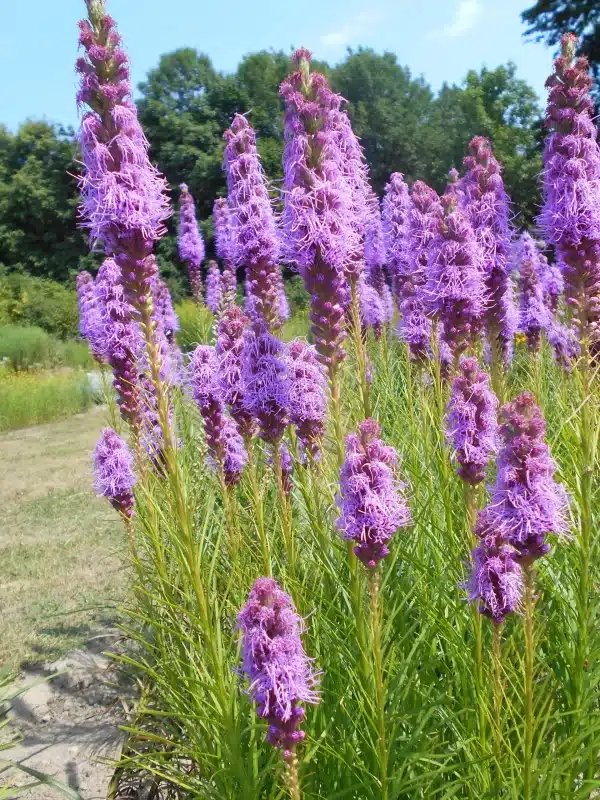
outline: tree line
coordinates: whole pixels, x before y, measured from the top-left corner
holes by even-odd
[[[512,63],[490,70],[470,71],[460,85],[445,85],[435,94],[422,77],[416,77],[390,53],[379,54],[363,48],[348,52],[345,60],[335,67],[316,61],[314,67],[327,73],[333,87],[346,98],[355,131],[362,139],[375,190],[381,194],[391,172],[402,171],[408,180],[422,179],[442,191],[450,167],[460,168],[468,141],[476,134],[490,137],[504,168],[505,183],[513,201],[518,225],[530,224],[538,210],[542,138],[541,112],[535,92],[518,76]],[[151,146],[151,156],[170,182],[175,207],[180,182],[186,182],[192,190],[210,249],[211,237],[210,217],[214,197],[225,194],[225,180],[221,167],[223,146],[222,135],[236,112],[245,113],[256,130],[263,163],[275,186],[280,178],[283,143],[282,103],[277,89],[290,68],[289,56],[283,52],[259,52],[244,57],[234,74],[218,73],[207,56],[187,47],[165,55],[139,87],[138,112]],[[26,121],[15,134],[0,126],[0,275],[24,273],[69,284],[81,267],[94,268],[100,257],[89,253],[85,233],[77,226],[77,144],[74,132],[46,122]],[[176,252],[176,216],[170,220],[169,235],[160,243],[158,255],[162,268],[177,294],[187,290]]]

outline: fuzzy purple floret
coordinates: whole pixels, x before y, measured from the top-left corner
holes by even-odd
[[[479,612],[493,620],[497,624],[501,624],[507,615],[519,610],[521,606],[524,587],[522,569],[516,558],[516,552],[511,546],[505,543],[500,535],[497,541],[491,534],[473,550],[473,570],[467,586],[469,601],[478,603]]]
[[[408,213],[412,205],[407,184],[402,173],[396,172],[391,175],[389,183],[385,186],[385,192],[382,204],[382,228],[389,275],[392,282],[392,288],[398,304],[400,305],[403,284],[408,271],[409,248],[408,241]]]
[[[80,180],[82,199],[81,215],[93,242],[102,242],[106,253],[114,256],[123,270],[123,283],[134,299],[135,305],[141,305],[149,293],[151,276],[148,272],[146,262],[155,241],[165,234],[164,220],[170,215],[169,204],[165,196],[166,183],[149,160],[148,152],[149,146],[138,120],[136,108],[133,102],[128,60],[114,22],[104,11],[102,4],[88,4],[90,20],[81,21],[79,42],[86,52],[76,63],[81,80],[77,102],[90,108],[82,118],[80,140],[84,170]]]
[[[180,220],[178,238],[178,247],[179,257],[186,267],[194,299],[198,302],[202,302],[203,295],[201,266],[205,256],[205,245],[197,224],[195,205],[193,198],[186,184],[182,183],[180,187]]]
[[[553,350],[555,360],[563,367],[568,370],[576,359],[580,356],[581,350],[576,333],[573,328],[553,318],[546,332],[546,336]]]
[[[473,347],[482,328],[486,301],[486,290],[481,268],[481,253],[472,227],[466,215],[456,207],[456,198],[444,195],[446,215],[441,225],[440,231],[431,241],[428,249],[427,280],[422,292],[428,315],[438,319],[442,326],[440,333],[442,339],[450,348],[455,359],[468,347]]]
[[[157,275],[153,288],[152,294],[153,300],[153,316],[156,322],[162,326],[168,339],[172,340],[173,336],[180,329],[179,321],[175,312],[170,291],[166,283]]]
[[[534,352],[540,349],[542,332],[549,328],[551,321],[551,313],[545,301],[545,294],[542,279],[542,264],[540,258],[540,254],[535,242],[528,233],[523,233],[520,238],[519,245],[519,258],[518,262],[519,272],[519,329],[526,337],[529,349]]]
[[[280,260],[280,247],[273,207],[268,189],[267,181],[257,149],[255,133],[244,116],[236,114],[230,128],[225,133],[224,168],[227,176],[228,194],[233,240],[234,263],[245,268],[249,294],[253,296],[253,313],[265,320],[271,328],[281,325],[279,310],[279,294],[281,281]]]
[[[478,135],[469,142],[469,155],[464,158],[466,173],[460,183],[459,192],[463,193],[463,207],[468,217],[481,250],[481,268],[484,275],[486,295],[485,318],[485,327],[488,340],[506,363],[512,356],[513,342],[518,323],[518,317],[510,275],[509,257],[511,245],[510,200],[504,188],[500,165],[495,157],[489,140]]]
[[[378,199],[374,192],[370,189],[366,203],[367,217],[365,232],[365,244],[364,249],[366,268],[366,280],[377,292],[382,303],[385,323],[389,323],[393,320],[394,310],[393,297],[385,276],[386,255],[380,207]]]
[[[242,366],[242,381],[244,388],[244,402],[247,412],[259,422],[260,436],[268,443],[275,444],[280,440],[289,421],[289,398],[290,382],[283,343],[269,332],[265,322],[261,320],[253,323],[251,328],[244,332],[244,348]]]
[[[462,479],[471,484],[475,485],[483,481],[490,458],[496,450],[497,442],[497,399],[490,387],[489,375],[481,370],[475,358],[463,358],[460,364],[459,373],[452,383],[452,392],[448,408],[448,436],[453,445],[459,465],[458,473]]]
[[[404,485],[396,478],[397,454],[393,447],[385,445],[379,437],[380,427],[374,419],[367,419],[360,424],[358,434],[350,434],[346,439],[345,460],[340,473],[340,496],[337,501],[341,512],[336,525],[346,539],[355,541],[354,553],[366,567],[373,568],[390,552],[388,546],[393,535],[399,528],[408,526],[411,521],[411,514],[404,498]]]
[[[248,412],[244,400],[244,386],[242,378],[242,368],[244,348],[244,333],[247,328],[249,320],[237,305],[228,305],[219,319],[217,334],[216,353],[218,360],[218,381],[220,394],[232,417],[235,421],[244,440],[248,440],[254,434],[256,426],[252,415]]]
[[[94,279],[88,271],[83,271],[78,274],[76,281],[79,316],[79,331],[82,338],[86,339],[95,360],[99,363],[106,363],[106,350],[104,324],[102,317],[102,311],[97,294]]]
[[[303,450],[314,459],[318,458],[326,426],[328,401],[326,372],[319,360],[315,348],[302,340],[296,339],[287,345],[285,355],[289,378],[289,421],[294,426]]]
[[[191,356],[189,368],[192,395],[201,413],[204,425],[205,438],[211,459],[223,470],[223,475],[226,485],[232,486],[238,483],[247,460],[247,454],[243,440],[234,421],[226,416],[219,383],[219,359],[214,348],[207,345],[199,345]]]
[[[134,502],[133,488],[136,482],[134,470],[134,457],[125,441],[119,437],[113,429],[107,428],[103,430],[95,449],[94,461],[95,467],[95,489],[98,495],[106,497],[114,508],[130,520],[134,513]]]
[[[297,266],[311,299],[311,313],[312,331],[319,357],[333,375],[344,356],[343,343],[346,334],[344,312],[349,296],[345,267],[354,243],[354,234],[351,224],[352,195],[341,170],[339,149],[336,144],[335,118],[343,99],[332,92],[325,77],[319,73],[309,73],[310,53],[301,49],[293,56],[298,68],[282,83],[280,91],[286,102],[285,125],[285,145],[283,157],[284,179],[283,193],[284,207],[281,222],[284,259]]]
[[[220,271],[216,261],[212,260],[208,262],[208,271],[206,279],[206,305],[214,314],[218,313],[222,302],[223,294],[222,280]]]
[[[284,758],[291,758],[297,745],[305,736],[300,727],[305,715],[302,705],[306,703],[316,704],[318,700],[317,688],[318,679],[304,650],[301,637],[305,629],[304,622],[298,614],[290,597],[282,590],[277,582],[270,578],[259,578],[254,584],[246,604],[238,616],[238,626],[242,634],[243,656],[243,669],[249,680],[249,692],[257,707],[258,714],[270,722],[266,740],[272,745],[283,750]]]
[[[545,244],[542,242],[537,242],[540,268],[540,273],[544,296],[544,302],[552,314],[557,314],[560,299],[565,290],[564,279],[560,267],[557,263],[550,263],[543,250]]]
[[[381,297],[377,290],[362,277],[358,283],[358,290],[359,308],[361,324],[364,328],[372,328],[378,338],[386,319],[386,311]]]

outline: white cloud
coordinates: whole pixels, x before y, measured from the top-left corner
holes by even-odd
[[[480,0],[459,0],[453,20],[440,30],[435,32],[435,35],[447,38],[455,38],[460,36],[472,29],[475,25],[482,11],[482,5]]]
[[[381,9],[373,9],[359,12],[345,25],[338,30],[327,33],[321,37],[321,42],[325,45],[331,47],[340,47],[348,45],[363,35],[370,29],[372,29],[385,20],[387,14]]]

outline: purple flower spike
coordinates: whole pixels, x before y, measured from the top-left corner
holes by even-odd
[[[382,226],[389,273],[392,283],[392,288],[399,307],[403,296],[403,288],[404,282],[409,274],[408,264],[409,256],[408,231],[408,213],[412,206],[408,188],[402,173],[396,172],[391,175],[389,182],[386,186],[382,207]]]
[[[364,328],[372,328],[376,337],[380,337],[382,327],[386,320],[386,312],[381,297],[375,288],[361,277],[358,284],[359,306],[361,323]]]
[[[346,440],[346,457],[340,473],[340,496],[337,501],[341,512],[336,525],[346,539],[356,541],[354,552],[366,567],[373,568],[389,553],[388,543],[399,528],[408,526],[411,521],[411,514],[403,495],[404,485],[396,479],[397,457],[396,451],[379,439],[380,427],[374,419],[368,419],[359,424],[359,434],[350,434]]]
[[[224,406],[219,387],[218,376],[219,361],[214,348],[207,345],[199,345],[193,353],[190,362],[190,381],[193,397],[199,408],[203,419],[206,442],[212,460],[222,469],[225,482],[229,487],[238,483],[247,460],[247,455],[243,440],[234,422],[225,415]]]
[[[529,349],[533,352],[539,351],[542,332],[550,327],[551,319],[550,312],[545,302],[544,287],[542,281],[542,265],[539,252],[535,242],[528,233],[523,233],[520,238],[519,275],[519,290],[520,312],[519,330],[526,336]]]
[[[564,280],[560,267],[557,263],[550,263],[544,252],[545,243],[537,241],[537,245],[539,249],[538,255],[540,266],[540,272],[544,295],[544,301],[551,314],[557,314],[559,303],[565,287]]]
[[[497,544],[492,537],[476,547],[473,552],[473,571],[467,586],[469,601],[479,603],[479,612],[490,618],[497,624],[501,624],[507,615],[519,610],[521,606],[524,588],[522,570],[516,559],[516,552],[511,546],[502,543],[502,537]]]
[[[320,360],[328,367],[331,378],[335,375],[338,362],[344,358],[343,342],[346,335],[344,313],[349,295],[345,271],[346,262],[354,246],[354,232],[351,225],[352,198],[348,184],[343,175],[335,125],[342,98],[331,91],[325,77],[319,73],[310,73],[310,54],[305,50],[298,50],[294,57],[298,69],[282,83],[280,91],[286,102],[283,197],[284,207],[281,223],[285,260],[297,265],[311,299],[312,330]]]
[[[131,87],[128,61],[114,22],[105,12],[102,3],[88,3],[89,20],[81,21],[79,42],[86,54],[78,59],[76,67],[81,79],[77,100],[89,108],[82,118],[80,139],[84,171],[80,181],[82,200],[81,216],[93,242],[101,242],[107,254],[114,256],[122,270],[122,281],[135,306],[142,306],[150,293],[155,266],[149,259],[155,241],[165,234],[164,220],[171,214],[165,194],[166,184],[150,161],[148,154],[149,146],[138,120]]]
[[[417,181],[413,186],[405,220],[404,241],[405,256],[396,262],[396,296],[401,316],[398,328],[399,336],[409,345],[411,357],[417,361],[422,361],[431,354],[432,324],[426,313],[426,300],[424,292],[427,278],[426,269],[430,246],[435,238],[440,233],[443,216],[443,209],[437,193],[422,181]]]
[[[274,212],[265,176],[257,149],[255,133],[244,116],[236,114],[229,130],[225,131],[224,167],[227,177],[233,238],[234,263],[245,267],[249,294],[254,298],[253,313],[266,321],[269,327],[275,328],[281,325],[279,302],[281,275],[279,264],[279,245]]]
[[[458,376],[453,380],[452,393],[448,409],[448,435],[453,444],[459,464],[458,474],[467,482],[476,485],[484,479],[487,466],[491,456],[496,451],[497,439],[497,399],[490,387],[489,375],[481,370],[475,358],[462,358]]]
[[[464,193],[464,210],[475,233],[481,252],[486,295],[485,326],[488,341],[495,343],[497,351],[506,363],[511,359],[514,336],[519,322],[510,275],[509,258],[511,241],[510,214],[510,200],[504,188],[500,165],[494,155],[489,140],[478,135],[472,139],[469,145],[469,155],[464,158],[466,173],[460,184],[460,188]]]
[[[208,272],[206,280],[206,304],[211,311],[216,315],[219,311],[223,296],[222,280],[218,265],[213,259],[208,264]]]
[[[456,208],[456,197],[444,195],[446,214],[439,232],[429,245],[427,269],[427,282],[423,290],[428,315],[437,317],[443,326],[440,333],[442,339],[450,348],[455,359],[469,346],[474,346],[478,335],[482,329],[486,298],[486,291],[481,269],[481,256],[474,232],[466,216]]]
[[[553,349],[555,360],[563,367],[568,370],[576,359],[580,356],[581,349],[575,332],[573,328],[553,319],[550,323],[549,327],[546,331],[546,336]]]
[[[365,234],[365,245],[364,249],[366,266],[366,280],[377,292],[382,303],[385,323],[391,323],[394,313],[393,297],[387,282],[384,269],[386,261],[386,255],[381,214],[378,200],[374,192],[369,191],[367,202],[367,218]]]
[[[83,270],[77,277],[76,283],[77,289],[79,317],[79,329],[81,337],[87,340],[94,359],[101,364],[106,362],[106,348],[104,324],[102,317],[102,310],[97,295],[93,278],[89,272]]]
[[[282,749],[284,758],[291,759],[298,743],[304,739],[304,732],[299,728],[305,715],[302,703],[318,704],[318,679],[304,650],[301,637],[305,629],[303,621],[297,613],[291,598],[282,590],[277,582],[270,578],[259,578],[250,592],[248,600],[238,617],[238,626],[242,634],[243,656],[243,670],[249,678],[249,693],[256,704],[258,714],[269,721],[267,741],[275,747]]]
[[[551,131],[546,141],[544,155],[544,206],[539,220],[547,241],[555,246],[565,283],[566,301],[575,308],[578,324],[585,329],[578,332],[590,340],[592,352],[597,355],[600,345],[600,147],[597,140],[598,132],[594,122],[594,105],[590,95],[592,82],[587,58],[574,58],[578,40],[574,34],[568,33],[561,38],[561,55],[554,61],[554,73],[546,82],[549,92],[545,125]]]
[[[219,319],[216,348],[216,353],[218,360],[218,379],[220,394],[228,408],[232,417],[235,421],[244,440],[250,439],[254,434],[256,426],[253,418],[246,408],[244,400],[244,387],[242,379],[242,366],[244,347],[244,332],[247,328],[249,320],[237,305],[228,305]]]
[[[134,516],[134,502],[133,488],[136,482],[134,470],[134,457],[126,443],[117,434],[113,429],[107,428],[102,431],[101,436],[96,446],[94,459],[95,465],[95,488],[99,496],[107,497],[113,507],[129,520]]]
[[[256,321],[244,335],[244,350],[242,366],[242,380],[244,388],[244,401],[247,412],[257,419],[260,427],[260,436],[267,442],[273,444],[280,440],[289,421],[289,396],[290,384],[288,368],[284,356],[284,346],[281,341],[271,334],[263,321]]]
[[[178,318],[173,307],[170,291],[166,283],[162,279],[157,276],[155,280],[152,293],[153,301],[153,315],[158,325],[161,326],[169,342],[173,341],[174,334],[178,331],[180,327]]]
[[[326,371],[319,361],[315,348],[302,340],[298,339],[288,343],[286,350],[286,360],[289,376],[289,417],[304,451],[314,459],[318,458],[326,425],[328,400]]]
[[[179,257],[186,267],[194,300],[198,303],[202,303],[203,296],[201,266],[205,256],[205,245],[199,230],[196,217],[195,204],[186,184],[182,183],[180,187],[180,219],[178,243]]]
[[[234,241],[233,237],[231,213],[227,198],[217,198],[214,203],[213,208],[213,221],[215,245],[215,250],[218,257],[223,261],[224,265],[232,264],[234,256]]]

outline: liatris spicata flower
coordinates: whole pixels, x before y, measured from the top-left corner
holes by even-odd
[[[593,122],[594,106],[590,93],[592,83],[587,58],[574,58],[578,38],[569,32],[561,38],[561,55],[554,61],[554,73],[546,82],[549,92],[545,125],[551,132],[546,141],[544,155],[544,206],[539,220],[547,241],[555,246],[565,281],[566,301],[576,309],[579,335],[589,341],[593,354],[598,351],[600,316],[600,147],[597,141],[598,132]]]
[[[372,328],[377,338],[380,335],[382,327],[386,320],[386,314],[381,297],[374,287],[368,283],[362,276],[358,283],[358,291],[360,318],[363,328]]]
[[[234,421],[225,415],[223,402],[221,397],[218,380],[219,361],[214,348],[207,345],[199,345],[193,353],[190,362],[190,380],[192,395],[200,410],[203,419],[206,442],[211,457],[223,471],[223,477],[228,487],[238,483],[247,460],[247,455],[242,438]]]
[[[485,329],[492,352],[492,357],[500,357],[506,364],[511,358],[514,335],[517,328],[518,318],[510,276],[509,257],[511,240],[510,217],[510,200],[504,188],[500,165],[494,155],[489,140],[478,135],[472,139],[469,145],[469,155],[464,158],[466,173],[459,186],[464,193],[464,210],[475,233],[481,252],[481,267],[484,276],[486,296],[485,313]]]
[[[107,428],[102,431],[101,436],[96,446],[94,459],[95,465],[95,489],[99,495],[108,498],[112,506],[126,518],[130,520],[134,513],[134,501],[133,488],[136,482],[134,470],[134,457],[125,441],[119,437],[113,429]]]
[[[498,471],[489,512],[501,521],[506,540],[518,551],[520,560],[527,563],[547,553],[550,548],[546,541],[548,533],[563,534],[567,528],[566,515],[568,500],[564,487],[554,481],[556,466],[545,440],[545,421],[531,394],[526,391],[501,409],[499,432],[502,444],[498,459]]]
[[[104,363],[106,359],[106,346],[104,324],[102,317],[103,312],[98,299],[93,278],[89,272],[83,270],[77,277],[76,283],[77,289],[79,317],[79,330],[81,337],[87,340],[94,359],[99,363]]]
[[[304,650],[301,635],[305,629],[304,622],[298,614],[290,597],[282,590],[277,582],[270,578],[259,578],[254,584],[246,604],[238,616],[238,626],[242,633],[243,655],[243,669],[249,680],[249,692],[257,707],[258,714],[270,722],[266,740],[272,745],[283,750],[284,759],[292,759],[297,744],[305,737],[300,727],[305,714],[302,704],[318,702],[317,688],[318,679]]]
[[[303,450],[313,458],[317,458],[320,452],[321,442],[325,432],[328,400],[327,393],[327,379],[324,367],[319,361],[315,348],[302,340],[296,339],[287,345],[285,356],[289,375],[289,422],[294,426]]]
[[[242,364],[244,348],[244,332],[247,328],[249,320],[237,305],[227,305],[219,319],[217,335],[216,352],[218,360],[218,382],[221,397],[228,408],[232,417],[235,421],[244,440],[248,440],[255,433],[255,423],[253,418],[246,408],[244,400],[244,389],[242,379]]]
[[[556,319],[552,319],[546,331],[546,337],[553,349],[554,357],[557,362],[566,369],[570,369],[571,365],[580,356],[580,346],[575,332],[572,327],[565,324]]]
[[[540,255],[536,244],[530,235],[526,232],[520,237],[519,260],[519,308],[520,312],[519,329],[526,337],[529,349],[533,352],[538,351],[540,347],[542,332],[548,329],[551,321],[550,312],[545,302],[544,289],[542,281]]]
[[[522,601],[524,588],[522,569],[516,558],[516,552],[501,536],[494,537],[488,528],[486,536],[473,551],[473,566],[472,573],[466,586],[470,602],[477,602],[479,612],[493,620],[497,624],[501,624],[507,615],[520,609]]]
[[[221,276],[217,263],[213,260],[208,262],[208,272],[206,280],[206,304],[213,314],[217,314],[221,305],[223,294]]]
[[[477,337],[483,325],[486,292],[480,264],[481,254],[473,230],[466,216],[456,208],[456,197],[444,195],[444,202],[446,214],[439,232],[429,244],[427,268],[427,282],[423,290],[426,305],[429,315],[437,317],[442,324],[440,336],[450,348],[455,360],[467,347],[475,345]]]
[[[367,217],[365,235],[365,245],[364,250],[366,266],[366,280],[377,292],[381,300],[384,312],[384,323],[392,322],[394,311],[393,298],[385,276],[384,266],[386,262],[386,255],[381,215],[379,202],[374,192],[370,191],[367,200]]]
[[[281,325],[278,302],[281,279],[279,263],[279,244],[273,208],[267,186],[267,182],[256,146],[255,133],[244,116],[236,114],[230,129],[225,132],[224,168],[226,172],[229,193],[228,197],[233,238],[234,263],[245,267],[249,294],[255,299],[252,305],[253,312],[272,328]]]
[[[344,357],[343,342],[345,336],[344,309],[348,299],[348,288],[344,269],[347,257],[353,245],[353,232],[350,224],[351,196],[339,164],[339,151],[335,142],[333,113],[340,109],[342,98],[331,91],[325,77],[318,73],[309,73],[310,53],[300,50],[293,56],[298,69],[283,82],[280,90],[286,102],[284,164],[284,207],[281,225],[286,260],[297,265],[311,299],[311,314],[312,328],[319,357],[330,371],[330,378],[336,373],[337,363]]]
[[[186,267],[194,300],[198,303],[202,303],[203,299],[201,265],[205,257],[205,245],[197,224],[194,200],[186,184],[182,183],[180,187],[180,220],[178,240],[178,247],[180,259]]]
[[[426,268],[431,244],[440,231],[443,217],[443,210],[440,199],[435,191],[422,181],[418,181],[413,185],[402,234],[404,243],[404,256],[396,261],[396,296],[401,314],[398,330],[401,338],[408,344],[412,358],[418,361],[422,360],[431,352],[432,321],[427,317],[424,290],[427,278]],[[440,349],[445,346],[445,342],[439,344]]]
[[[289,393],[290,385],[288,369],[284,356],[284,344],[270,333],[263,320],[253,322],[252,327],[244,333],[244,349],[242,367],[242,380],[244,388],[244,401],[246,409],[258,422],[260,427],[260,436],[268,443],[275,444],[280,440],[289,421]]]
[[[172,344],[175,333],[180,329],[179,321],[173,307],[170,291],[166,283],[157,275],[153,285],[152,295],[153,299],[153,316],[157,324],[161,326],[168,341]]]
[[[146,304],[157,265],[149,258],[155,241],[165,233],[164,222],[170,212],[168,202],[164,194],[166,183],[151,163],[148,154],[148,145],[138,120],[135,105],[132,101],[128,59],[120,45],[121,41],[114,22],[105,12],[102,0],[88,1],[89,20],[81,21],[79,42],[87,54],[77,60],[77,70],[81,76],[81,85],[77,97],[78,102],[89,107],[82,120],[80,138],[84,171],[80,180],[82,199],[81,215],[93,241],[102,242],[106,253],[114,257],[122,270],[122,281],[136,308]]]
[[[121,270],[114,259],[106,259],[100,269],[96,281],[96,290],[99,304],[103,310],[103,316],[106,358],[113,371],[113,383],[118,399],[118,403],[122,416],[139,432],[141,424],[140,392],[137,366],[143,347],[140,331],[133,321],[132,308],[126,296],[121,280]]]
[[[452,393],[448,408],[448,435],[453,445],[459,465],[458,473],[465,482],[475,485],[483,481],[489,460],[496,449],[497,427],[497,399],[491,389],[488,375],[480,369],[476,358],[463,358],[460,364],[459,373],[454,379],[452,385]]]
[[[541,274],[541,280],[543,288],[545,303],[551,314],[557,314],[560,298],[564,291],[564,279],[560,267],[557,263],[550,263],[543,250],[545,243],[537,241],[537,245],[539,250],[538,254]]]
[[[409,255],[408,232],[408,213],[412,205],[408,187],[404,180],[402,173],[396,172],[391,175],[389,182],[386,186],[382,206],[382,226],[389,273],[391,278],[393,291],[399,307],[403,294],[403,284],[409,274],[408,265]]]
[[[389,552],[388,544],[396,530],[411,523],[411,514],[403,496],[404,486],[396,477],[397,455],[393,447],[385,445],[379,437],[380,427],[374,419],[367,419],[360,424],[358,434],[350,434],[346,439],[346,449],[345,460],[340,473],[340,496],[337,501],[341,512],[336,525],[346,539],[355,541],[354,553],[367,568],[374,568]]]

